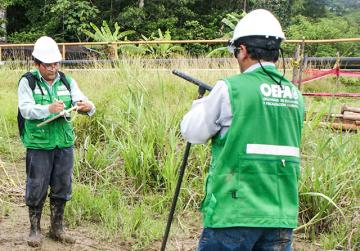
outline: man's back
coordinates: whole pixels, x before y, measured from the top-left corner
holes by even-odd
[[[206,196],[202,208],[204,215],[204,222],[206,227],[229,227],[236,226],[259,227],[278,227],[291,228],[296,227],[298,210],[297,185],[299,173],[299,148],[300,144],[303,113],[303,101],[301,95],[293,85],[287,81],[283,81],[282,87],[275,83],[269,84],[272,80],[264,73],[260,67],[252,71],[225,79],[228,87],[231,106],[233,116],[230,128],[223,136],[219,134],[213,138],[212,147],[212,162],[207,181]],[[268,65],[267,69],[275,75],[281,76],[274,67]]]

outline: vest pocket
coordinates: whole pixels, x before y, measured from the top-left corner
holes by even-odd
[[[241,167],[235,174],[236,177],[233,189],[228,195],[229,199],[227,201],[233,201],[233,212],[240,213],[245,216],[256,217],[266,217],[275,219],[286,218],[296,218],[298,201],[297,188],[297,184],[299,173],[298,168],[299,164],[297,160],[269,159],[263,160],[262,158],[248,160],[242,159],[242,163]]]
[[[35,124],[31,123],[30,123],[28,127],[31,141],[35,144],[47,144],[51,141],[49,139],[49,134],[48,125],[45,125],[41,127],[37,127]]]
[[[72,127],[69,122],[64,122],[63,125],[63,129],[65,138],[65,142],[66,144],[70,144],[70,143],[72,144],[74,140],[74,131]]]

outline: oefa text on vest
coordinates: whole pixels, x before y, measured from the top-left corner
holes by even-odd
[[[299,96],[297,92],[296,87],[290,87],[285,85],[281,86],[277,84],[270,84],[264,83],[260,85],[260,90],[262,94],[263,104],[267,106],[285,106],[289,107],[298,108],[299,106],[299,101],[298,103]]]

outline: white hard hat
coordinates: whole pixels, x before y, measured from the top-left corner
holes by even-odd
[[[233,36],[231,40],[230,39],[230,44],[234,43],[238,38],[252,36],[261,36],[270,37],[268,36],[274,37],[278,39],[284,40],[285,36],[282,30],[280,23],[272,13],[264,9],[258,9],[252,11],[246,15],[239,21],[234,30]]]
[[[41,36],[36,42],[34,46],[34,49],[32,53],[32,56],[40,61],[44,63],[51,63],[60,62],[62,59],[62,57],[57,44],[56,43],[52,38],[45,36]]]

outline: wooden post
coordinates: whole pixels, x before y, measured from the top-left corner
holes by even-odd
[[[336,54],[337,57],[336,62],[334,66],[337,70],[336,79],[336,86],[337,90],[339,88],[340,80],[340,73],[339,75],[340,69],[340,54],[338,51]]]
[[[0,61],[2,61],[2,47],[0,47]]]
[[[118,60],[119,59],[118,54],[118,47],[116,43],[113,43],[113,49],[114,53],[115,57],[114,55],[115,60]]]
[[[65,58],[66,54],[65,48],[65,44],[63,44],[62,47],[62,56],[63,60],[67,59]]]
[[[340,77],[339,75],[340,67],[340,55],[338,51],[336,55],[337,57],[336,61],[333,68],[334,69],[336,69],[336,77],[335,88],[333,90],[331,99],[329,107],[329,113],[333,112],[332,111],[333,106],[336,92],[338,90]],[[328,122],[330,119],[331,118],[328,118]],[[342,119],[342,123],[344,122]]]
[[[118,58],[117,43],[111,42],[107,45],[108,54],[108,58],[111,60],[117,60]]]
[[[299,71],[298,84],[298,88],[301,92],[301,90],[302,84],[301,86],[302,76],[303,68],[305,60],[304,55],[305,39],[305,38],[304,36],[301,44],[301,61]]]
[[[299,65],[298,66],[300,50],[300,45],[297,45],[295,48],[293,63],[293,70],[292,83],[298,86],[298,83],[296,83],[297,76]]]

